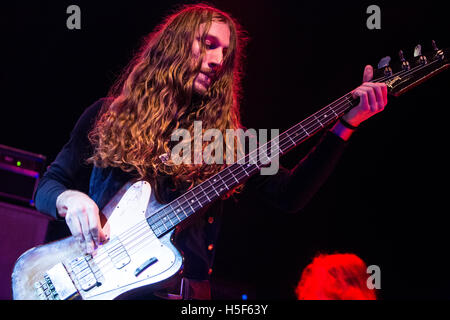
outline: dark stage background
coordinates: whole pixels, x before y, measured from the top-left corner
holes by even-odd
[[[217,292],[218,296],[239,299],[244,292],[251,299],[294,299],[294,289],[302,270],[317,252],[350,252],[358,254],[369,265],[378,265],[381,270],[381,299],[450,299],[447,257],[449,240],[447,211],[448,143],[449,75],[447,71],[398,99],[391,98],[385,111],[366,122],[354,135],[337,169],[305,209],[296,215],[283,214],[270,207],[251,190],[239,196],[239,202],[227,201],[227,217],[218,243],[214,279],[225,288]],[[403,49],[407,58],[412,56],[414,45],[421,43],[425,51],[430,50],[432,38],[442,47],[450,46],[448,13],[437,2],[425,1],[420,6],[407,1],[390,2],[346,1],[334,2],[316,1],[289,3],[278,1],[234,1],[209,1],[237,18],[251,37],[246,52],[242,119],[247,128],[278,128],[282,131],[359,85],[365,64],[376,65],[380,58],[389,55],[396,61],[398,50]],[[2,32],[0,143],[47,156],[50,163],[68,139],[71,130],[84,109],[107,92],[115,77],[131,58],[141,41],[175,6],[185,1],[40,1],[2,2],[0,23]],[[317,141],[317,136],[282,158],[282,165],[292,167]],[[68,30],[66,8],[73,3],[81,7],[81,30]],[[368,30],[366,7],[376,3],[381,9],[381,30]]]

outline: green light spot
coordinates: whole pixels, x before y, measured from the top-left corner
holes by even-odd
[[[20,167],[21,166],[21,162],[19,161],[18,160],[16,164],[18,164],[16,165]]]

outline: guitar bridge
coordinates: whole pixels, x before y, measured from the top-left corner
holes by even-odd
[[[59,263],[49,270],[44,276],[44,280],[39,282],[35,282],[35,288],[37,295],[40,300],[65,300],[70,298],[78,292],[73,283],[63,264]]]

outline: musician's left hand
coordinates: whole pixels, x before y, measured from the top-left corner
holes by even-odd
[[[343,119],[352,125],[356,127],[361,123],[376,114],[384,110],[387,103],[387,87],[385,83],[375,83],[369,82],[373,77],[373,66],[367,65],[364,70],[363,79],[363,84],[351,92],[354,98],[359,97],[360,99],[360,103],[343,116]]]
[[[360,101],[358,105],[342,116],[342,119],[349,123],[351,125],[355,127],[359,126],[361,122],[362,122],[383,110],[387,103],[387,88],[385,83],[373,83],[369,82],[373,77],[373,66],[367,65],[364,70],[362,85],[351,92],[354,98],[359,97]],[[344,140],[348,140],[354,131],[341,124],[341,121],[337,121],[335,125],[330,130]]]

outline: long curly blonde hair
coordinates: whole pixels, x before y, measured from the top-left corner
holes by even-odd
[[[89,138],[94,148],[94,153],[88,161],[99,167],[118,167],[127,172],[135,172],[138,178],[153,181],[160,175],[170,175],[175,187],[188,184],[191,188],[224,168],[223,164],[184,164],[175,165],[170,161],[164,162],[159,158],[163,154],[170,154],[173,146],[171,135],[177,128],[188,129],[193,140],[193,122],[201,119],[203,131],[212,128],[220,130],[225,138],[226,129],[236,129],[241,128],[239,109],[241,86],[243,47],[247,39],[243,30],[237,22],[227,14],[209,5],[196,4],[184,6],[169,16],[150,34],[144,39],[144,43],[136,55],[111,89],[109,95],[111,103],[105,104],[93,129],[89,134]],[[196,97],[193,87],[194,80],[201,67],[201,61],[205,53],[204,40],[213,20],[226,23],[230,30],[230,45],[223,58],[223,63],[216,80],[211,85],[205,94]],[[201,53],[198,61],[193,58],[192,46],[196,33],[204,22],[204,32],[201,36]],[[237,148],[223,152],[235,152]]]

